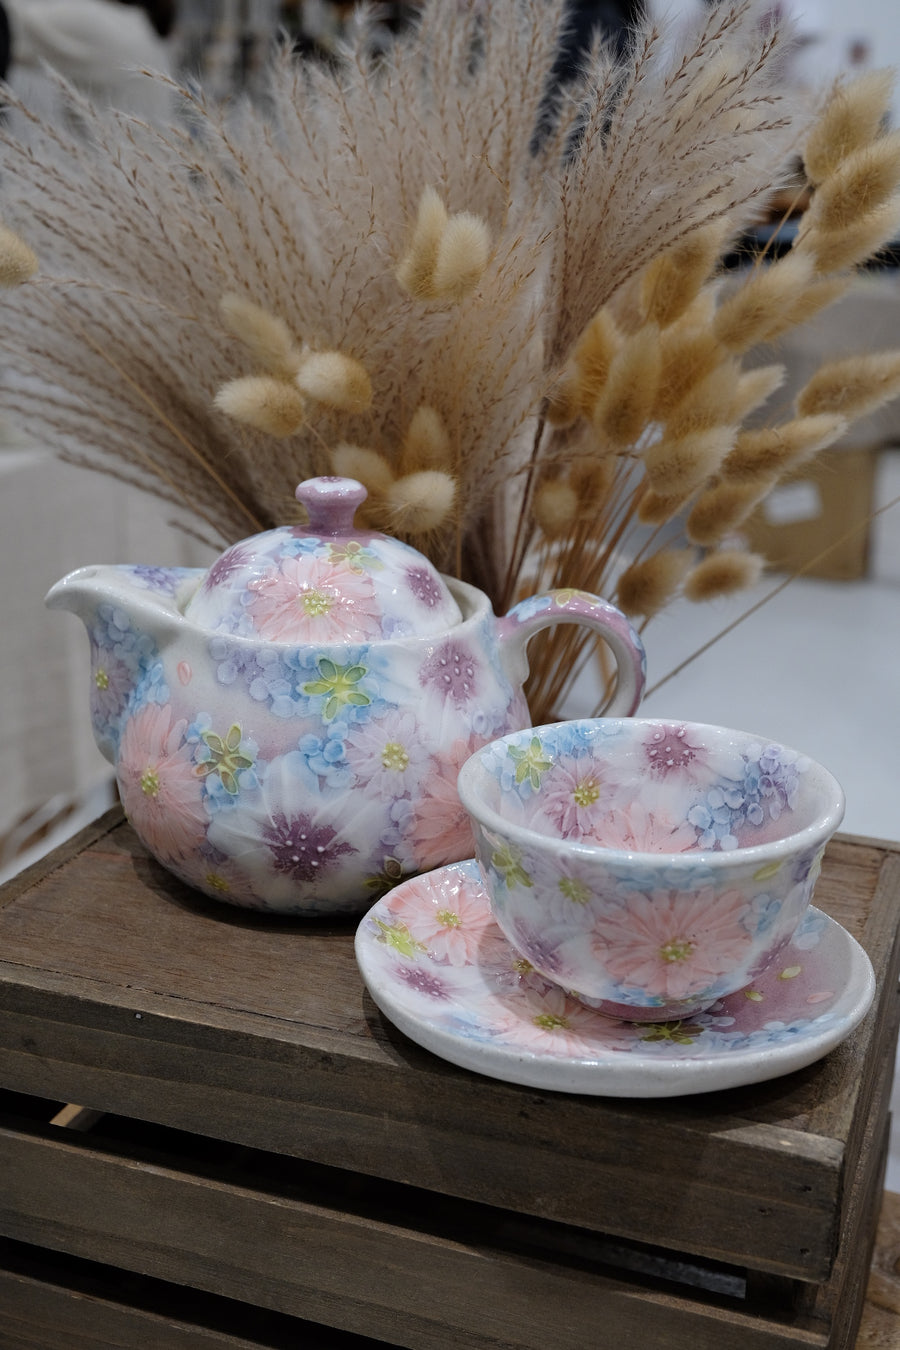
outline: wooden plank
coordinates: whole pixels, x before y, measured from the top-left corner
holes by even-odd
[[[4,1350],[299,1350],[378,1350],[384,1343],[319,1326],[226,1299],[48,1251],[0,1240],[0,1344]]]
[[[350,1342],[346,1336],[287,1317],[142,1277],[128,1276],[118,1269],[84,1264],[48,1251],[0,1242],[0,1344],[7,1350],[66,1350],[230,1350],[295,1350],[300,1345],[321,1350],[340,1344],[347,1350],[360,1350],[380,1344],[364,1338]],[[884,1193],[863,1318],[856,1341],[856,1350],[896,1350],[900,1342],[900,1195]]]
[[[201,1327],[188,1322],[176,1323],[167,1315],[132,1309],[95,1297],[91,1298],[32,1278],[0,1272],[0,1342],[6,1350],[87,1350],[171,1350],[267,1350],[263,1342],[233,1336],[221,1330]]]
[[[856,1342],[856,1350],[896,1350],[900,1343],[900,1194],[884,1193],[876,1237],[875,1249],[867,1289],[862,1319]]]
[[[657,1103],[588,1099],[519,1088],[457,1070],[414,1046],[386,1023],[365,995],[352,953],[352,926],[279,921],[225,908],[179,885],[145,855],[128,827],[118,822],[9,901],[0,915],[0,948],[6,957],[0,979],[0,1082],[14,1089],[134,1116],[621,1235],[798,1278],[823,1280],[834,1257],[853,1102],[869,1089],[865,1071],[878,1042],[897,1034],[894,1013],[873,1016],[827,1061],[784,1079],[734,1092]],[[882,985],[896,982],[896,853],[873,844],[839,840],[829,849],[817,899],[868,942]]]
[[[52,871],[75,859],[99,840],[121,826],[124,816],[120,806],[114,806],[28,867],[21,870],[0,887],[0,909],[10,904],[21,895],[33,889],[38,882]]]
[[[843,1209],[839,1248],[830,1280],[821,1286],[802,1286],[796,1308],[830,1329],[829,1350],[852,1350],[860,1323],[883,1189],[890,1127],[889,1109],[894,1067],[894,1054],[883,1053],[873,1077],[875,1081],[866,1129],[861,1144],[859,1165],[847,1179],[847,1202]]]
[[[823,1331],[792,1316],[788,1325],[743,1307],[740,1300],[649,1280],[617,1278],[577,1250],[542,1247],[533,1240],[525,1251],[504,1238],[503,1216],[496,1216],[496,1229],[438,1233],[424,1219],[414,1226],[408,1213],[369,1214],[311,1202],[286,1187],[275,1192],[237,1170],[230,1181],[211,1168],[187,1173],[158,1159],[128,1157],[84,1138],[5,1128],[0,1131],[0,1230],[18,1241],[48,1247],[378,1339],[413,1350],[529,1350],[582,1350],[600,1335],[623,1350],[661,1344],[676,1350],[720,1350],[723,1344],[741,1345],[741,1350],[784,1350],[801,1346],[826,1350]]]
[[[284,1060],[266,1040],[193,1048],[167,1039],[165,1021],[143,1015],[141,1041],[127,1035],[74,1029],[68,1023],[4,1015],[0,1036],[28,1048],[0,1053],[0,1079],[17,1090],[42,1095],[75,1095],[105,1109],[398,1180],[708,1256],[814,1279],[826,1277],[832,1258],[844,1150],[837,1142],[786,1130],[773,1140],[772,1128],[743,1125],[715,1100],[703,1121],[668,1113],[647,1124],[647,1115],[624,1106],[534,1092],[470,1077],[420,1052],[408,1056],[410,1072],[401,1080],[372,1066],[366,1074],[351,1074],[341,1060],[301,1050]]]

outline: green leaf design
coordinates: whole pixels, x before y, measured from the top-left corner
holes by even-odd
[[[510,889],[517,885],[527,888],[533,888],[533,881],[529,874],[521,865],[521,851],[513,845],[503,845],[492,854],[491,865],[503,876],[506,886]]]
[[[219,773],[224,789],[233,797],[239,792],[239,772],[252,766],[254,762],[253,757],[241,751],[242,729],[239,723],[233,723],[224,737],[211,730],[207,730],[201,733],[201,739],[210,753],[208,758],[198,763],[196,771],[199,776],[206,777],[215,772]]]
[[[654,1024],[646,1023],[634,1024],[647,1034],[641,1035],[640,1040],[648,1042],[671,1042],[677,1044],[690,1045],[694,1043],[704,1030],[702,1026],[692,1026],[679,1021]]]
[[[547,758],[541,746],[539,738],[535,735],[526,749],[510,745],[509,754],[516,764],[515,779],[517,785],[528,780],[535,791],[539,789],[542,775],[552,766],[553,758]]]
[[[413,959],[421,952],[426,952],[426,947],[412,936],[407,926],[402,924],[390,925],[376,917],[375,921],[380,931],[376,940],[385,944],[404,956]]]
[[[318,670],[320,678],[304,683],[301,690],[307,695],[325,697],[326,701],[323,710],[323,716],[326,721],[332,721],[345,705],[368,706],[371,702],[370,696],[357,687],[367,673],[367,666],[357,663],[342,667],[326,657],[321,657],[318,662]]]

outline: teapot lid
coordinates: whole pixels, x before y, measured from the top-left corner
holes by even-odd
[[[308,525],[282,526],[251,537],[228,548],[212,566],[184,609],[185,617],[205,630],[289,644],[356,642],[439,633],[462,621],[461,611],[443,578],[423,554],[395,538],[354,526],[354,512],[367,496],[366,488],[354,479],[320,476],[299,484],[295,496],[307,509]]]

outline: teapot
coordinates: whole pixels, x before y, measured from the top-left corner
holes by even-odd
[[[611,604],[581,591],[556,591],[526,599],[498,619],[481,590],[440,574],[422,554],[397,539],[354,526],[354,514],[367,492],[355,479],[310,478],[296,489],[309,524],[280,526],[230,546],[209,569],[120,565],[82,567],[57,582],[47,595],[47,606],[74,611],[87,626],[91,648],[91,719],[97,745],[114,766],[123,807],[138,837],[159,863],[194,888],[229,904],[308,917],[360,912],[405,876],[473,856],[469,820],[456,795],[456,773],[471,753],[498,736],[531,725],[522,687],[528,672],[526,645],[538,630],[562,623],[585,624],[607,642],[617,662],[617,684],[607,715],[630,716],[639,704],[645,680],[644,648],[627,619]]]

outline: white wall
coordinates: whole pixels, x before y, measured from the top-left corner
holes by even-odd
[[[868,68],[892,67],[897,73],[893,105],[893,123],[900,127],[900,0],[769,0],[770,4],[791,15],[806,43],[795,63],[796,70],[814,84],[848,69],[854,43],[861,41],[868,47],[868,56],[864,64]],[[706,14],[706,0],[645,0],[651,13],[663,23],[676,27]]]
[[[829,68],[840,69],[846,67],[851,45],[861,39],[869,48],[868,66],[879,68],[889,66],[897,70],[900,81],[900,11],[897,0],[798,0],[816,20],[823,33],[823,40],[810,49],[810,57],[816,51],[821,52],[823,61]],[[900,125],[900,88],[895,87],[894,104],[894,123]]]

